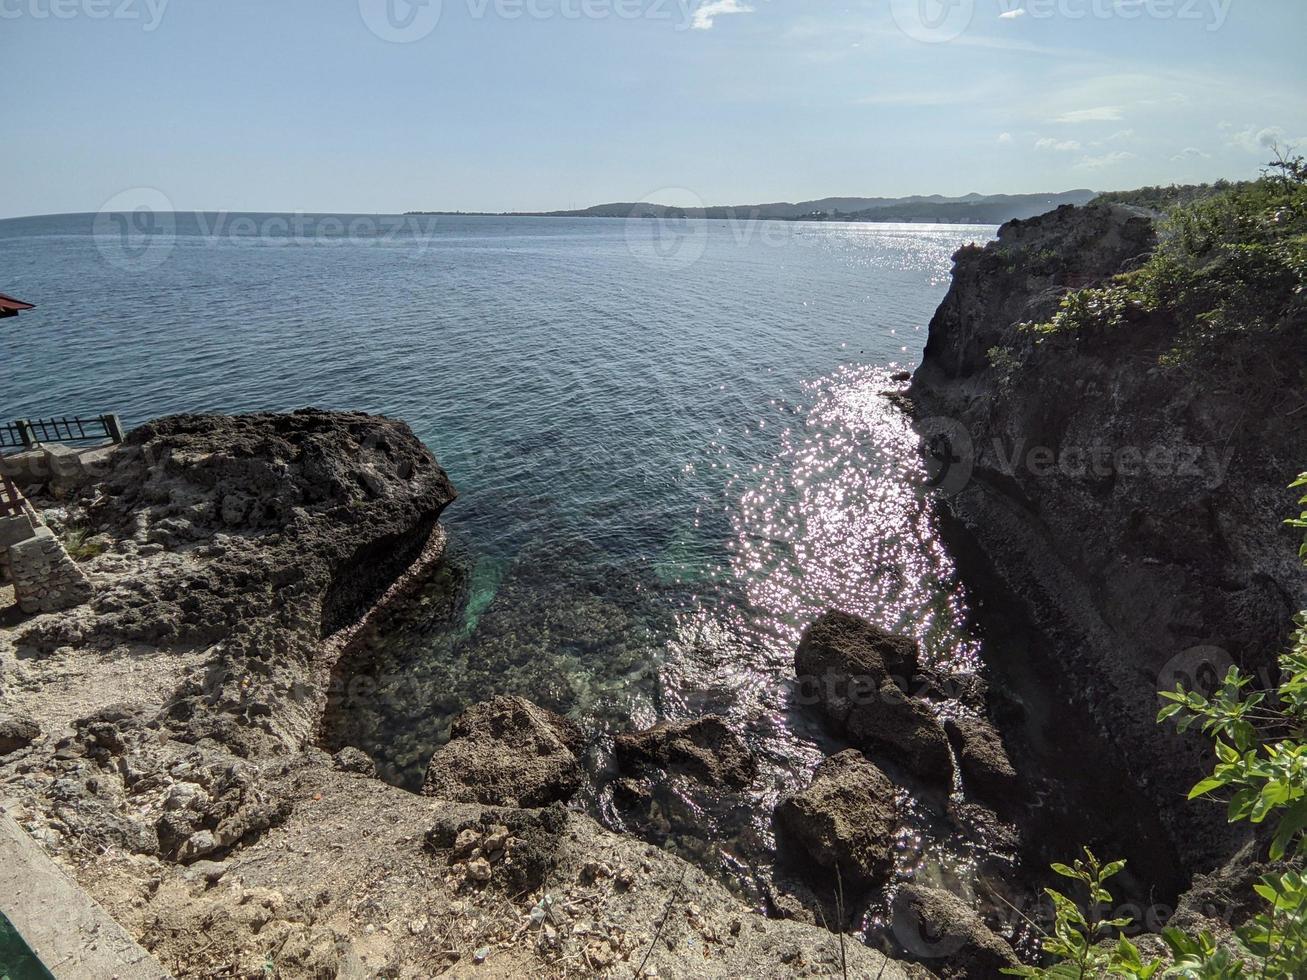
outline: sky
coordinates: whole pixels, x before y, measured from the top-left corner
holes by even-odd
[[[1270,158],[1269,143],[1307,143],[1307,3],[1298,0],[425,0],[0,0],[0,118],[9,139],[0,164],[0,217],[98,210],[119,195],[148,188],[178,209],[386,213],[410,210],[545,210],[616,201],[734,204],[849,196],[1035,192],[1251,177]]]

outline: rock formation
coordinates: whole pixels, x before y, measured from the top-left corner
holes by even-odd
[[[907,693],[920,670],[916,643],[909,638],[892,635],[855,616],[832,610],[806,630],[794,657],[800,700],[816,704],[842,734],[876,758],[899,767],[928,784],[947,790],[951,783],[953,769],[947,736],[939,719],[924,700]]]
[[[575,970],[633,972],[638,964],[672,977],[691,955],[698,976],[831,975],[840,964],[840,946],[825,929],[759,917],[721,885],[679,858],[560,808],[491,807],[410,793],[372,778],[372,759],[341,745],[334,756],[315,746],[334,668],[384,608],[439,561],[445,539],[436,519],[455,493],[434,459],[403,423],[363,415],[306,411],[294,415],[165,418],[133,432],[59,508],[104,547],[82,564],[96,591],[91,603],[0,630],[0,792],[9,814],[145,947],[179,976],[263,976],[273,949],[281,977],[433,974],[480,963],[509,977]],[[493,798],[531,807],[569,794],[579,779],[576,730],[562,719],[520,698],[498,698],[465,711],[431,766],[430,786],[446,798]],[[856,942],[846,951],[850,971],[904,980],[909,969]],[[661,922],[661,940],[653,945],[650,924]]]
[[[908,952],[930,966],[931,971],[942,980],[990,980],[1001,975],[1002,969],[1019,965],[1015,953],[1007,942],[995,934],[967,904],[954,895],[941,889],[909,883],[897,891],[892,906],[892,930],[895,937]]]
[[[743,788],[753,781],[757,770],[756,760],[742,740],[716,715],[690,721],[665,722],[647,730],[618,735],[614,741],[614,752],[623,770],[638,774],[652,769],[684,773],[706,784]]]
[[[581,733],[571,722],[522,698],[502,696],[467,709],[453,721],[449,742],[432,755],[422,794],[452,801],[519,807],[537,807],[570,798],[580,786],[582,772],[575,753],[581,751]]]
[[[1307,465],[1307,433],[1294,413],[1307,399],[1302,383],[1251,388],[1227,378],[1160,364],[1176,325],[1135,311],[1124,326],[1041,337],[1020,325],[1048,321],[1067,289],[1095,284],[1140,262],[1157,241],[1150,218],[1119,206],[1088,206],[1003,225],[995,242],[957,252],[951,288],[931,323],[925,354],[910,391],[934,479],[956,526],[971,535],[1050,641],[1062,697],[1081,698],[1118,748],[1122,778],[1144,787],[1167,822],[1174,845],[1190,870],[1215,867],[1238,842],[1219,808],[1185,804],[1186,791],[1211,767],[1199,740],[1156,725],[1157,691],[1183,681],[1192,687],[1235,662],[1255,671],[1273,662],[1297,610],[1307,604],[1307,579],[1296,559],[1297,535],[1282,522],[1297,511],[1288,483]]]
[[[809,859],[828,872],[838,872],[851,892],[884,882],[892,869],[897,807],[894,786],[886,776],[854,748],[829,757],[819,765],[809,786],[784,798],[776,808],[776,818],[781,828],[803,851]]]

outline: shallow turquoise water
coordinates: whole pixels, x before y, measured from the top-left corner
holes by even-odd
[[[920,636],[933,660],[973,664],[976,644],[964,629],[961,593],[923,501],[915,438],[887,393],[892,371],[915,365],[958,246],[992,237],[991,227],[695,222],[669,228],[656,221],[454,218],[308,220],[303,234],[277,216],[150,216],[146,224],[98,222],[88,215],[0,221],[0,289],[38,305],[5,327],[1,417],[116,411],[130,425],[165,413],[326,407],[368,410],[406,419],[438,456],[463,495],[446,513],[453,539],[448,569],[353,669],[382,682],[361,699],[342,695],[334,737],[366,747],[394,781],[414,786],[451,715],[472,699],[518,691],[606,730],[716,710],[729,716],[764,756],[761,802],[772,800],[820,759],[824,738],[789,690],[793,645],[806,622],[836,605]],[[688,820],[714,823],[702,800],[687,798]]]

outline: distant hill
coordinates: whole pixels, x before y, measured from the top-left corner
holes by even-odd
[[[1058,193],[1007,195],[970,194],[960,197],[934,195],[897,198],[830,198],[794,203],[785,202],[750,205],[683,208],[639,202],[608,203],[578,210],[508,213],[514,216],[628,218],[687,217],[747,220],[789,220],[998,224],[1014,218],[1029,218],[1065,204],[1083,205],[1095,197],[1096,192],[1084,188]],[[451,212],[413,212],[427,214],[438,214]]]

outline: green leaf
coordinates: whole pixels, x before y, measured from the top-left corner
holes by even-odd
[[[1228,783],[1226,779],[1214,776],[1205,778],[1193,787],[1188,794],[1188,799],[1192,800],[1218,789],[1224,788]]]

